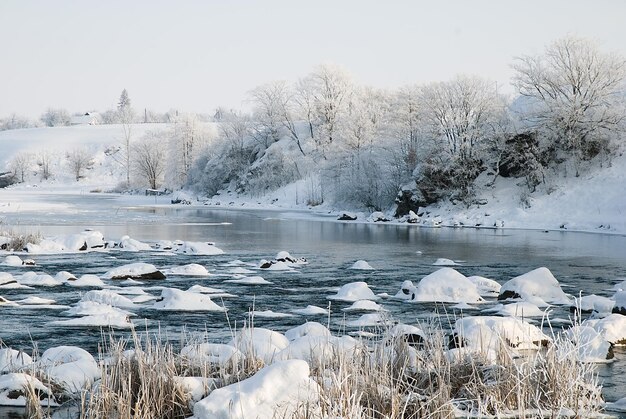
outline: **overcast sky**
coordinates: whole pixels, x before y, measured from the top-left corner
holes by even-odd
[[[478,74],[492,79],[506,90],[511,76],[510,64],[514,56],[539,53],[549,43],[568,34],[594,39],[606,50],[614,50],[626,55],[626,2],[619,0],[432,1],[296,0],[237,1],[219,0],[191,1],[125,0],[88,1],[0,0],[0,118],[14,113],[37,118],[47,107],[61,107],[73,112],[114,108],[122,89],[126,87],[135,108],[162,112],[172,108],[188,111],[210,113],[219,105],[231,108],[245,108],[246,91],[271,80],[293,81],[311,72],[319,63],[330,62],[344,66],[359,82],[379,87],[397,87],[404,84],[446,80],[459,73]]]

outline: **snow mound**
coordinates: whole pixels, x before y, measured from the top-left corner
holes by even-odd
[[[48,305],[56,303],[56,301],[52,299],[48,299],[35,296],[31,297],[16,301],[17,303],[27,305]]]
[[[350,269],[357,270],[374,270],[374,269],[367,261],[363,260],[357,260],[350,268]]]
[[[268,309],[268,310],[259,311],[257,310],[251,312],[251,313],[253,317],[264,318],[280,318],[293,317],[294,315],[292,314],[277,312]]]
[[[4,297],[0,296],[0,306],[17,306],[18,304],[12,301],[7,299]]]
[[[532,302],[541,307],[541,303],[537,304],[538,299],[542,300],[548,303],[555,304],[571,305],[572,303],[568,297],[562,290],[559,283],[548,268],[541,267],[514,278],[502,285],[498,298],[499,300],[512,299],[520,299]]]
[[[173,250],[177,252],[189,255],[204,256],[220,255],[224,253],[223,250],[215,246],[215,244],[211,242],[199,242],[186,241],[182,242],[176,242],[176,245]]]
[[[344,311],[380,311],[385,309],[382,306],[373,301],[369,300],[359,300],[354,302],[351,306],[341,309]]]
[[[56,274],[54,278],[59,281],[65,283],[69,281],[76,280],[76,276],[67,271],[61,271]]]
[[[451,268],[442,268],[421,279],[417,286],[411,292],[411,301],[424,302],[442,302],[457,303],[461,302],[470,303],[482,302],[483,300],[479,293],[475,284],[457,271]],[[404,294],[404,284],[403,283],[402,294]]]
[[[301,309],[295,309],[291,310],[293,313],[306,316],[321,315],[328,315],[328,310],[314,305],[309,305],[305,308]]]
[[[103,287],[106,285],[102,281],[97,275],[89,274],[84,274],[79,278],[74,280],[70,280],[66,282],[67,285],[75,287]]]
[[[593,363],[603,363],[613,358],[613,353],[611,347],[611,343],[606,340],[593,327],[581,325],[575,326],[565,331],[565,335],[575,344],[578,352],[578,358],[580,362]]]
[[[105,243],[104,238],[101,232],[88,230],[80,233],[68,235],[61,235],[41,240],[38,244],[29,243],[26,247],[26,252],[36,254],[63,253],[85,251],[96,249],[101,249],[105,247]]]
[[[148,251],[153,249],[147,244],[131,238],[125,234],[116,245],[116,247],[125,251],[137,252],[142,251]]]
[[[22,285],[32,286],[51,287],[62,285],[62,282],[55,279],[51,276],[47,274],[42,273],[38,273],[30,271],[21,275],[18,282]]]
[[[91,290],[84,294],[81,300],[83,302],[92,301],[109,305],[116,307],[123,308],[132,308],[136,307],[134,303],[128,298],[110,290]]]
[[[500,304],[488,309],[482,311],[487,312],[494,312],[502,316],[517,317],[521,318],[532,317],[542,317],[547,316],[547,312],[541,309],[535,305],[531,303],[523,301],[504,305],[505,304]]]
[[[209,276],[210,274],[207,269],[203,266],[198,264],[192,263],[193,264],[188,264],[171,268],[166,272],[171,275],[186,276]]]
[[[246,275],[255,273],[254,272],[254,271],[241,267],[236,267],[229,269],[228,273],[233,274]]]
[[[152,264],[138,262],[129,264],[114,268],[106,272],[101,278],[108,279],[118,280],[129,279],[166,279],[165,275]]]
[[[309,375],[309,365],[303,360],[288,360],[277,362],[262,369],[253,376],[247,379],[213,391],[208,397],[195,404],[194,409],[194,416],[198,419],[233,419],[291,417],[298,407],[308,402],[315,402],[319,396],[319,386]]]
[[[327,298],[334,300],[339,300],[349,302],[354,302],[360,300],[377,300],[380,298],[375,295],[369,287],[367,283],[360,281],[346,284],[341,287],[334,296],[330,296]]]
[[[592,312],[594,311],[601,314],[607,314],[611,313],[615,305],[615,301],[606,297],[599,296],[594,294],[585,296],[575,298],[573,308],[580,308],[581,311],[586,312]]]
[[[26,406],[25,388],[30,387],[34,388],[40,395],[40,405],[54,407],[59,405],[54,398],[52,391],[36,378],[26,374],[20,373],[11,373],[0,375],[0,406]]]
[[[89,315],[78,318],[66,320],[58,320],[50,322],[49,324],[54,326],[71,327],[83,327],[92,328],[99,327],[97,328],[108,327],[122,329],[132,328],[132,324],[128,316],[117,312],[111,312],[107,313],[104,313]]]
[[[271,271],[290,271],[294,269],[288,263],[281,261],[273,261],[261,260],[258,267],[261,269]]]
[[[267,364],[271,363],[275,355],[289,345],[288,339],[283,335],[277,332],[267,329],[254,327],[256,328],[247,328],[238,332],[235,336],[228,344],[237,348],[245,355],[261,359]]]
[[[618,314],[611,314],[606,317],[601,319],[594,319],[586,320],[581,324],[584,326],[589,326],[596,330],[603,338],[615,345],[626,345],[626,316]]]
[[[181,349],[180,355],[186,358],[195,365],[203,365],[208,364],[213,365],[224,366],[232,362],[237,362],[244,357],[238,349],[232,346],[223,344],[205,343],[199,343],[186,346]]]
[[[272,282],[266,280],[260,276],[253,276],[249,277],[245,277],[237,279],[226,280],[223,282],[239,284],[252,285],[259,285],[272,284]]]
[[[7,255],[4,260],[3,265],[10,266],[14,267],[23,266],[23,262],[21,258],[19,256],[13,255]]]
[[[388,318],[383,316],[378,312],[374,313],[366,314],[361,315],[358,319],[345,322],[346,326],[353,327],[371,327],[378,326],[384,324],[388,321]]]
[[[517,349],[537,349],[551,340],[540,329],[533,325],[518,318],[512,317],[478,316],[471,316],[456,320],[454,331],[455,337],[462,346],[466,346],[472,350],[486,355],[488,359],[494,359],[501,343]]]
[[[0,348],[0,374],[19,370],[22,367],[28,365],[32,363],[32,359],[29,355],[24,352],[15,350],[8,348]]]
[[[46,350],[37,363],[53,381],[62,385],[69,392],[78,392],[87,387],[100,377],[100,369],[93,356],[83,349],[75,346],[60,346]]]
[[[212,301],[209,295],[181,290],[172,288],[164,288],[161,293],[161,297],[154,303],[153,308],[158,310],[181,311],[217,311],[222,312],[226,309]]]
[[[455,266],[460,265],[454,261],[450,259],[444,258],[439,258],[431,265],[436,266]]]
[[[337,337],[331,336],[307,335],[298,338],[291,342],[289,346],[276,355],[277,360],[299,359],[308,362],[312,367],[326,366],[331,365],[336,356],[342,359],[351,359],[355,351],[361,349],[362,347],[357,340],[349,336]]]
[[[612,310],[613,313],[617,313],[619,314],[626,315],[626,291],[618,291],[620,292],[616,292],[613,298],[615,302],[613,307]]]
[[[95,301],[80,301],[72,307],[64,312],[65,314],[73,316],[87,316],[110,315],[131,316],[135,314],[110,305]]]
[[[475,284],[480,295],[484,297],[497,297],[500,292],[501,286],[499,283],[491,279],[480,276],[471,276],[466,278]]]
[[[318,322],[307,322],[301,325],[290,329],[285,332],[285,337],[290,341],[295,340],[304,336],[331,336],[329,329],[325,326]]]
[[[12,274],[3,272],[0,272],[0,288],[4,289],[8,289],[29,288],[26,286],[21,284],[14,278]]]
[[[289,252],[285,251],[279,251],[275,257],[275,261],[279,262],[283,262],[289,265],[290,266],[297,266],[304,265],[308,264],[308,261],[304,258],[296,258],[292,256]]]
[[[215,294],[226,293],[223,289],[208,287],[203,286],[195,284],[188,289],[186,290],[189,292],[201,293],[206,294]]]

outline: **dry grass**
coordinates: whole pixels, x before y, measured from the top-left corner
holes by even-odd
[[[0,249],[8,251],[23,251],[28,243],[37,244],[41,243],[42,237],[39,232],[22,234],[17,232],[11,228],[3,228],[0,224],[0,237],[5,239],[0,244]]]
[[[400,337],[392,338],[389,329],[380,330],[378,338],[364,339],[351,351],[340,350],[311,363],[311,375],[321,387],[318,402],[301,404],[295,414],[287,415],[276,410],[275,419],[370,418],[448,418],[462,416],[493,417],[553,417],[558,416],[587,417],[601,412],[602,400],[594,365],[578,363],[576,345],[555,334],[553,343],[541,350],[520,355],[502,341],[497,352],[497,362],[489,361],[481,354],[461,348],[450,355],[447,328],[438,323],[420,325],[427,337],[417,345]],[[247,356],[221,366],[183,357],[176,352],[172,344],[157,337],[133,332],[130,338],[122,339],[109,336],[101,349],[102,380],[82,396],[81,418],[183,418],[192,415],[192,400],[176,379],[181,376],[211,378],[216,388],[231,384],[253,376],[264,364],[262,360]],[[206,335],[197,337],[186,336],[180,346],[208,341]],[[38,411],[38,403],[32,403],[29,408],[34,417],[45,412]]]

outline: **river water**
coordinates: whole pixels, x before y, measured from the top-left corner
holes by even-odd
[[[328,308],[329,298],[340,285],[356,281],[366,281],[375,293],[395,294],[405,279],[415,282],[438,269],[433,263],[437,258],[450,258],[460,263],[454,268],[466,275],[480,275],[502,282],[541,266],[549,268],[567,292],[611,296],[610,287],[626,275],[626,236],[556,231],[549,232],[501,229],[429,228],[410,225],[368,224],[337,222],[329,214],[310,217],[302,213],[273,211],[195,207],[132,207],[111,205],[107,197],[80,197],[73,213],[53,214],[20,213],[18,218],[7,217],[6,222],[23,231],[38,231],[44,236],[73,233],[89,228],[101,231],[107,240],[116,240],[125,235],[151,243],[162,240],[212,241],[226,253],[216,256],[169,255],[158,252],[126,252],[114,251],[64,255],[34,255],[37,266],[34,270],[54,275],[61,270],[68,270],[77,276],[88,273],[102,274],[112,267],[133,262],[151,263],[162,269],[189,263],[200,263],[214,275],[206,278],[170,277],[157,285],[186,289],[195,284],[220,288],[236,296],[218,302],[228,307],[228,318],[222,313],[167,313],[146,308],[137,311],[133,321],[143,329],[156,331],[173,340],[184,334],[207,331],[214,342],[227,342],[233,329],[241,327],[251,309],[288,313],[293,309],[314,305]],[[49,326],[49,322],[63,315],[57,310],[1,307],[0,312],[0,338],[6,346],[32,351],[34,344],[41,351],[56,345],[77,345],[95,353],[102,337],[99,329],[72,329]],[[235,259],[257,264],[261,259],[272,259],[280,250],[286,250],[296,257],[305,257],[310,263],[293,272],[259,272],[273,284],[252,286],[222,282],[231,278],[225,265]],[[332,301],[330,318],[296,316],[280,319],[255,318],[255,325],[281,331],[303,323],[308,319],[330,324],[331,329],[337,332],[353,332],[357,329],[344,326],[346,321],[355,319],[362,313],[350,314],[341,311],[350,304]],[[446,306],[430,304],[409,304],[385,298],[381,303],[396,320],[412,324],[434,312],[453,318],[463,313]],[[606,399],[613,400],[626,396],[626,350],[616,348],[616,362],[598,367]],[[56,299],[57,304],[70,305],[79,300],[84,291],[66,286],[47,289],[5,291],[2,295],[14,301],[34,295]],[[358,259],[367,260],[376,271],[356,271],[348,268]],[[552,318],[569,318],[568,309],[555,307]],[[19,275],[25,269],[2,266],[0,271]],[[56,196],[48,199],[63,201],[71,197]],[[146,289],[158,296],[160,289]],[[463,315],[476,315],[478,311],[468,311]]]

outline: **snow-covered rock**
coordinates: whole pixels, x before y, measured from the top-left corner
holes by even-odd
[[[626,316],[626,291],[617,291],[613,297],[613,298],[615,302],[613,309],[612,307],[612,312]]]
[[[164,288],[161,293],[161,297],[154,303],[153,308],[159,310],[182,311],[218,311],[222,312],[226,309],[212,301],[209,295],[197,293],[171,288]]]
[[[237,362],[243,358],[243,354],[238,349],[233,346],[223,344],[207,343],[200,343],[185,346],[181,350],[180,355],[186,358],[195,365],[203,365],[208,364],[213,365],[224,366],[232,362]]]
[[[389,217],[386,216],[383,212],[377,211],[371,214],[367,219],[367,221],[372,222],[387,222],[391,221]]]
[[[45,351],[37,363],[43,370],[53,381],[62,385],[70,392],[78,392],[84,389],[100,377],[100,369],[93,356],[83,349],[75,346],[61,346],[51,348]]]
[[[542,317],[547,316],[548,313],[540,308],[533,304],[528,302],[523,301],[509,304],[499,304],[491,308],[483,310],[485,312],[492,312],[504,316],[524,318],[531,317]]]
[[[537,349],[551,340],[536,326],[515,317],[474,316],[470,316],[456,320],[454,331],[455,338],[461,345],[483,354],[494,360],[501,343],[518,349]]]
[[[248,328],[238,331],[234,338],[227,344],[235,347],[245,355],[261,359],[267,364],[271,363],[275,355],[289,345],[289,340],[283,335],[277,332],[268,329],[255,327],[256,328]]]
[[[0,296],[0,306],[17,306],[18,304],[4,297]]]
[[[345,321],[345,325],[351,327],[372,327],[381,325],[386,323],[390,320],[387,317],[382,315],[378,312],[375,313],[363,314],[358,319],[354,320]]]
[[[59,281],[63,283],[66,283],[77,279],[76,276],[67,271],[61,271],[56,274],[54,278]]]
[[[476,285],[459,272],[451,268],[442,268],[421,279],[415,288],[415,290],[411,290],[411,301],[422,302],[451,302],[456,303],[460,302],[473,303],[484,301],[478,292]],[[404,285],[409,285],[403,283],[402,294],[404,294]]]
[[[18,303],[24,305],[50,305],[56,303],[56,301],[52,299],[43,298],[41,297],[33,296],[21,300],[15,301]]]
[[[75,287],[103,287],[106,285],[102,281],[99,276],[92,274],[84,274],[79,278],[75,280],[70,280],[66,282],[67,285]]]
[[[273,261],[261,260],[258,267],[261,269],[271,271],[289,271],[293,270],[292,265],[285,262],[279,261]]]
[[[184,276],[208,276],[210,275],[207,269],[203,266],[198,264],[193,263],[185,265],[173,267],[168,270],[167,269],[167,273],[171,275]]]
[[[50,389],[44,385],[41,381],[36,378],[26,374],[19,373],[0,374],[0,405],[5,406],[26,406],[26,388],[30,386],[40,394],[40,405],[54,407],[58,405]]]
[[[319,386],[309,375],[309,365],[303,360],[288,360],[286,361],[279,361],[260,370],[254,376],[234,384],[215,390],[207,397],[194,405],[194,417],[198,419],[245,419],[256,418],[291,417],[297,408],[305,403],[318,401],[319,393]]]
[[[6,256],[3,263],[1,264],[8,266],[18,267],[19,266],[23,266],[23,262],[21,258],[19,256],[13,255],[10,255]]]
[[[192,401],[197,402],[208,395],[211,392],[216,389],[218,380],[216,378],[206,377],[175,376],[174,380],[185,392]]]
[[[304,265],[308,264],[308,261],[304,258],[296,258],[292,256],[289,252],[285,251],[279,251],[276,256],[274,260],[278,262],[282,262],[286,263],[291,266],[295,266]]]
[[[149,244],[140,241],[135,239],[130,238],[129,236],[125,235],[120,240],[116,245],[117,248],[127,251],[137,252],[142,251],[148,251],[152,250]]]
[[[219,288],[207,287],[200,285],[196,284],[188,288],[187,291],[190,292],[200,293],[207,294],[220,294],[225,293],[225,290]]]
[[[32,359],[29,355],[24,352],[8,348],[0,348],[0,374],[2,374],[19,370],[22,367],[28,365],[32,363]]]
[[[185,254],[190,255],[203,256],[220,255],[224,253],[223,250],[215,246],[215,244],[211,242],[199,242],[186,241],[182,242],[178,242],[174,249],[176,252]]]
[[[338,300],[350,302],[354,302],[360,300],[377,300],[380,298],[375,295],[369,287],[367,283],[361,281],[350,283],[344,285],[339,289],[335,295],[327,297],[333,300]]]
[[[266,318],[282,318],[291,317],[295,316],[293,314],[278,312],[273,311],[268,309],[269,310],[255,310],[250,313],[253,317]]]
[[[23,285],[31,286],[52,287],[62,285],[62,282],[55,279],[51,276],[47,274],[42,273],[38,273],[30,271],[21,275],[18,282]]]
[[[413,282],[409,280],[405,280],[402,284],[400,290],[395,294],[394,298],[404,300],[409,300],[414,299],[416,294],[417,288],[413,283]]]
[[[288,330],[284,333],[285,337],[290,341],[292,341],[304,336],[325,336],[327,337],[331,335],[329,329],[325,326],[318,322],[306,322],[306,323]]]
[[[374,269],[367,261],[363,260],[357,260],[350,268],[350,269],[357,270],[374,270]]]
[[[29,243],[26,247],[26,251],[33,254],[50,253],[59,253],[84,251],[105,248],[105,243],[104,238],[101,232],[88,230],[80,233],[67,235],[61,235],[41,240],[38,244]]]
[[[479,293],[483,297],[497,297],[500,291],[501,287],[499,283],[494,280],[480,276],[471,276],[466,278],[475,284]]]
[[[252,276],[248,277],[244,277],[236,279],[226,280],[224,282],[239,284],[250,285],[261,285],[272,284],[272,282],[266,280],[260,276]]]
[[[89,301],[93,301],[121,308],[136,308],[135,304],[128,298],[113,291],[109,290],[92,290],[85,293],[81,299],[82,302]]]
[[[12,274],[3,272],[0,272],[0,288],[3,289],[10,289],[27,288],[27,286],[21,284],[16,280]]]
[[[80,301],[63,313],[72,316],[83,316],[98,315],[117,314],[121,316],[133,316],[133,313],[110,305],[95,301]]]
[[[326,366],[331,365],[334,359],[350,359],[357,350],[363,349],[361,344],[355,339],[349,336],[345,336],[339,337],[310,334],[298,338],[292,341],[288,347],[284,349],[276,355],[276,360],[299,359],[303,360],[313,367]]]
[[[626,316],[618,314],[611,314],[601,319],[590,319],[586,320],[581,324],[584,326],[589,326],[593,328],[605,339],[615,345],[626,345]]]
[[[342,311],[380,311],[385,309],[382,306],[373,301],[369,300],[357,300],[350,306],[342,309]]]
[[[573,309],[579,309],[583,312],[592,312],[594,311],[601,314],[607,314],[611,313],[615,305],[615,301],[609,298],[593,294],[589,295],[575,298],[574,303],[571,307]]]
[[[73,319],[63,320],[58,320],[50,322],[49,324],[54,326],[73,327],[101,328],[106,327],[106,328],[127,329],[133,327],[128,315],[117,312],[104,313],[89,315]]]
[[[139,262],[125,265],[114,268],[106,272],[101,278],[117,280],[130,279],[137,279],[141,280],[150,279],[156,279],[158,280],[166,278],[164,274],[155,267],[153,264]]]
[[[459,265],[458,263],[450,259],[444,258],[439,258],[431,265],[436,266],[454,266]]]
[[[575,326],[565,331],[565,335],[573,342],[578,352],[578,358],[580,362],[586,362],[590,363],[605,362],[613,358],[614,356],[611,343],[604,339],[603,336],[590,326],[581,325]]]
[[[499,300],[512,299],[521,299],[532,302],[539,306],[538,299],[542,300],[550,304],[556,304],[571,305],[571,301],[561,288],[559,283],[548,268],[541,267],[514,278],[502,285],[498,298]]]
[[[307,316],[320,315],[328,315],[328,310],[314,305],[307,305],[307,307],[302,309],[292,309],[291,311],[296,314]]]
[[[255,272],[254,271],[241,267],[234,267],[228,270],[228,272],[231,274],[240,275],[247,275],[252,274]]]

